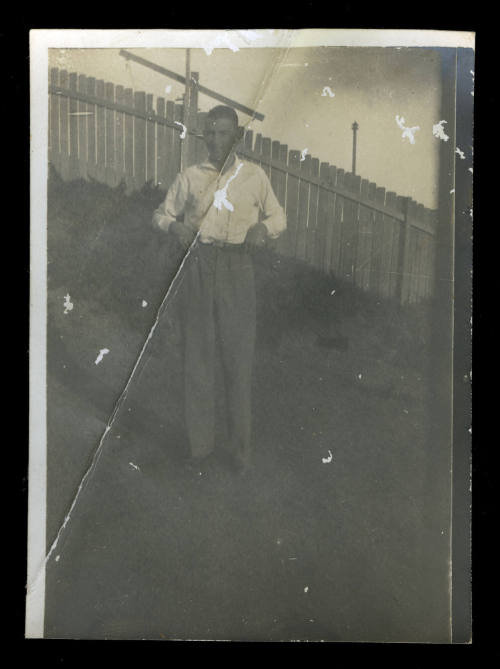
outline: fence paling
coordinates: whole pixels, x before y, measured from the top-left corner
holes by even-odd
[[[73,99],[69,99],[68,111],[69,121],[68,119],[69,131],[69,146],[68,179],[74,179],[79,177],[78,162],[78,119],[77,115],[78,107],[78,102]],[[69,89],[76,92],[77,88],[77,74],[73,72],[69,74]]]
[[[115,118],[115,145],[116,165],[116,169],[119,176],[119,181],[122,180],[124,173],[124,116],[123,112],[116,111]],[[118,103],[122,104],[124,100],[124,88],[120,85],[116,87],[115,94],[115,98]]]
[[[181,157],[182,149],[181,144],[184,140],[180,139],[181,132],[180,131],[180,126],[176,127],[176,123],[182,123],[183,115],[183,106],[179,104],[174,104],[173,111],[174,129],[172,129],[172,144],[173,142],[172,151],[172,181],[174,180],[179,170],[179,166],[181,163]]]
[[[262,140],[262,154],[263,160],[261,164],[264,171],[269,178],[271,175],[271,168],[270,164],[271,152],[271,139],[265,136]]]
[[[384,216],[384,246],[383,261],[384,271],[382,276],[384,288],[384,296],[389,297],[393,297],[395,293],[395,286],[397,271],[399,234],[399,224],[390,216]],[[386,205],[393,208],[396,207],[397,196],[395,192],[386,192]]]
[[[277,195],[279,201],[284,211],[286,211],[287,191],[287,175],[286,171],[276,170],[276,173],[279,185]],[[277,251],[284,255],[291,255],[290,242],[288,231],[286,231],[278,238],[277,245]],[[288,146],[280,144],[279,147],[279,162],[286,167],[288,159]]]
[[[166,143],[165,126],[161,124],[157,124],[157,134],[156,171],[158,184],[163,188],[165,188],[167,184],[166,170],[167,162],[167,150]],[[163,117],[165,114],[165,99],[162,97],[158,97],[156,102],[157,108],[157,115]]]
[[[125,127],[124,136],[124,162],[125,178],[128,191],[129,190],[134,187],[134,117],[129,113],[124,115],[124,123]],[[124,102],[130,107],[132,107],[133,101],[133,92],[131,88],[127,88],[124,92]]]
[[[328,211],[327,213],[328,191],[323,188],[319,188],[318,195],[315,242],[312,263],[326,272],[326,241],[327,219]],[[328,177],[329,163],[322,162],[320,166],[319,175],[325,181]]]
[[[87,178],[88,149],[88,140],[87,136],[88,124],[88,114],[87,105],[85,102],[79,101],[77,106],[78,112],[78,116],[77,120],[78,124],[78,176],[81,178]],[[85,75],[78,75],[78,92],[85,92],[87,88],[87,79]]]
[[[270,182],[274,192],[278,200],[281,204],[280,197],[280,190],[281,186],[280,177],[280,172],[276,168],[272,168],[270,172]],[[280,143],[277,141],[273,141],[271,145],[271,156],[273,160],[279,160],[280,152]]]
[[[299,201],[299,179],[293,174],[289,172],[287,179],[286,213],[287,219],[287,227],[289,242],[289,250],[291,256],[295,256],[297,237],[298,203]],[[292,149],[289,153],[289,163],[291,167],[298,168],[300,157],[300,152]]]
[[[49,144],[50,150],[49,157],[52,163],[55,167],[59,167],[60,147],[59,120],[60,97],[55,95],[49,95],[50,107],[50,133]],[[55,84],[59,82],[59,70],[52,68],[50,75],[50,81]]]
[[[134,97],[135,106],[138,111],[144,113],[139,116],[134,117],[134,174],[136,185],[140,189],[146,181],[146,122],[145,118],[146,104],[146,96],[144,92],[135,92]]]
[[[307,231],[309,211],[310,183],[307,179],[300,179],[299,183],[298,198],[299,196],[298,209],[297,232],[295,257],[306,261]],[[301,173],[307,177],[311,171],[311,155],[306,155],[301,161]]]
[[[335,191],[335,195],[333,203],[333,216],[331,238],[331,242],[329,247],[330,269],[335,275],[340,275],[342,240],[342,232],[344,209],[344,198],[340,195],[338,191]],[[341,168],[336,168],[330,167],[330,177],[333,185],[338,186],[342,186],[344,182],[344,170]]]
[[[336,194],[330,189],[323,189],[325,214],[324,227],[324,234],[323,269],[326,274],[332,272],[332,242],[335,225],[335,206]],[[334,187],[337,176],[337,168],[326,163],[325,179]],[[320,176],[321,178],[321,169]]]
[[[106,183],[112,187],[117,185],[118,181],[118,177],[115,152],[115,110],[107,108],[105,110],[105,124],[106,146],[106,166],[105,177]],[[106,97],[109,101],[114,102],[115,96],[115,89],[113,84],[105,83],[105,91]]]
[[[356,270],[355,275],[355,283],[364,290],[368,290],[370,281],[370,272],[372,249],[372,234],[371,209],[360,204],[358,218],[358,230],[355,261]],[[369,181],[364,178],[361,182],[361,195],[367,200],[369,196]]]
[[[382,262],[384,238],[384,215],[378,211],[375,210],[373,228],[374,232],[373,236],[372,267],[370,282],[371,290],[377,294],[382,294],[381,284],[382,280],[381,274],[384,266]],[[375,183],[375,189],[374,200],[379,204],[384,204],[385,200],[385,189],[377,187]]]
[[[176,176],[178,163],[175,162],[176,158],[175,153],[174,141],[175,133],[172,126],[164,126],[165,134],[165,147],[167,159],[166,170],[165,187],[168,188],[171,184]],[[166,117],[173,125],[175,113],[175,105],[173,101],[167,99],[165,113]],[[179,160],[179,156],[177,156],[177,160]]]
[[[148,120],[146,123],[146,176],[145,181],[155,184],[157,183],[156,172],[156,125],[154,121]],[[153,110],[153,96],[150,94],[146,96],[146,111],[150,114]]]
[[[308,220],[306,238],[306,260],[311,264],[315,264],[315,253],[316,235],[319,186],[315,184],[310,184],[309,189],[309,197]],[[319,160],[316,158],[311,158],[311,172],[314,177],[319,177]]]
[[[69,140],[68,135],[69,131],[68,126],[68,98],[63,96],[60,98],[59,109],[60,146],[60,168],[63,179],[68,179],[68,166]],[[61,70],[59,74],[60,78],[60,82],[64,87],[68,88],[68,74],[66,70]]]
[[[197,115],[197,122],[198,134],[195,138],[195,162],[198,163],[203,162],[207,159],[208,155],[204,139],[203,138],[204,127],[206,116],[206,112],[199,112]]]

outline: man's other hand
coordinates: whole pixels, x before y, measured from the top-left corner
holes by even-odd
[[[188,249],[194,240],[195,234],[193,231],[182,222],[177,220],[178,221],[173,221],[169,227],[169,230],[175,237],[184,250]]]
[[[258,223],[249,229],[246,236],[245,241],[245,246],[250,250],[263,247],[265,244],[267,237],[267,230],[266,226],[262,223]]]

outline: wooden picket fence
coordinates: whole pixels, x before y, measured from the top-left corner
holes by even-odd
[[[355,175],[308,155],[301,161],[301,152],[262,135],[246,131],[238,151],[238,155],[260,165],[269,177],[275,193],[287,215],[287,233],[278,240],[277,252],[299,259],[382,297],[395,298],[402,303],[413,303],[434,295],[437,212]],[[124,181],[129,193],[149,183],[167,191],[180,168],[203,160],[207,157],[202,132],[205,114],[197,110],[196,73],[192,73],[193,85],[190,110],[169,100],[151,95],[83,75],[53,68],[50,73],[49,92],[49,160],[64,180],[93,178],[113,187]],[[182,140],[182,123],[189,129]]]

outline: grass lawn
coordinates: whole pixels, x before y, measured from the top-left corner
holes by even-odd
[[[99,451],[97,460],[47,566],[45,635],[62,638],[423,641],[445,642],[449,637],[448,565],[449,553],[449,454],[433,441],[433,387],[430,345],[432,304],[401,308],[367,295],[269,250],[255,255],[259,312],[259,326],[254,375],[254,470],[243,479],[221,466],[201,476],[187,473],[181,461],[187,447],[182,421],[181,345],[173,303],[162,315],[138,372]],[[128,380],[179,258],[149,226],[149,218],[161,195],[153,190],[127,197],[121,190],[82,182],[63,184],[53,174],[49,183],[48,410],[48,545],[53,541],[97,448],[111,413]],[[333,335],[346,338],[348,350],[319,345]],[[64,297],[69,293],[74,308],[64,314]],[[110,351],[95,365],[100,350]]]

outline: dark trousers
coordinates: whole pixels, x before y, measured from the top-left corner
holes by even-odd
[[[184,375],[185,419],[192,457],[202,457],[211,453],[215,445],[215,367],[218,354],[221,358],[225,390],[227,426],[232,453],[242,464],[248,464],[251,444],[251,392],[256,320],[256,298],[252,257],[240,246],[217,246],[197,242],[187,258],[178,295],[184,342]]]

